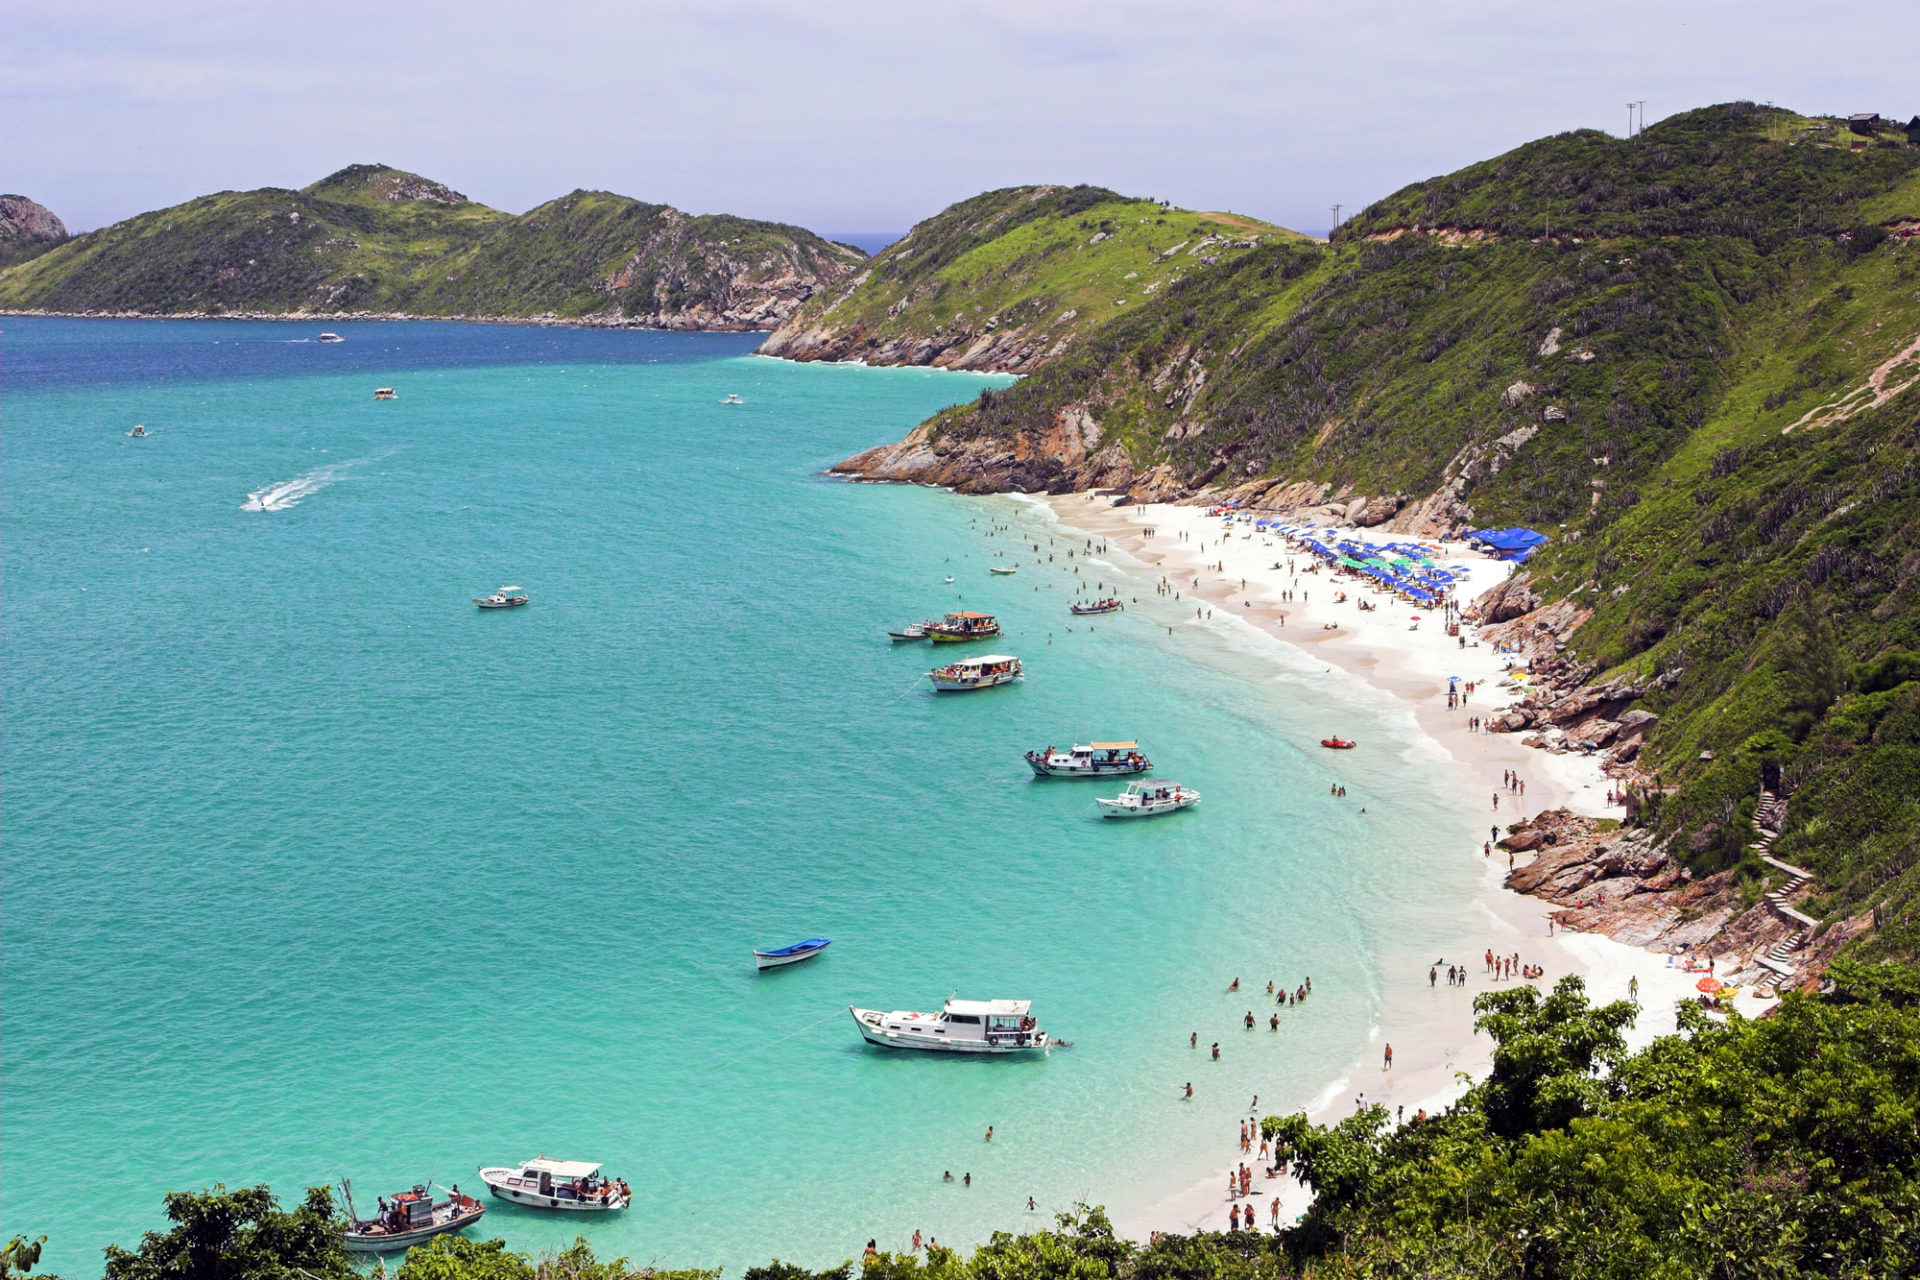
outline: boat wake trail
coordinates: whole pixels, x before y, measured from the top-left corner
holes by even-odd
[[[380,454],[368,457],[324,465],[295,479],[271,483],[250,493],[241,505],[242,511],[278,511],[287,509],[345,476],[349,471],[386,455]]]

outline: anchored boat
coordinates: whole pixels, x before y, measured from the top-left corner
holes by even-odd
[[[482,1167],[477,1172],[495,1196],[529,1207],[578,1212],[597,1212],[624,1209],[630,1204],[630,1191],[625,1180],[604,1177],[598,1162],[554,1160],[541,1156],[516,1167]]]
[[[757,969],[761,970],[793,964],[812,958],[826,949],[830,944],[830,939],[816,937],[784,947],[765,951],[757,950],[753,952]]]
[[[420,1184],[390,1197],[380,1197],[378,1213],[366,1219],[358,1218],[352,1204],[350,1184],[343,1180],[342,1187],[348,1207],[348,1222],[344,1229],[345,1248],[358,1253],[398,1252],[438,1235],[459,1230],[481,1218],[487,1210],[483,1203],[452,1188],[447,1199],[434,1201],[429,1184]]]
[[[1022,679],[1021,663],[1019,658],[1006,655],[984,655],[960,661],[930,671],[929,676],[936,690],[942,692],[978,690]]]
[[[1081,616],[1104,614],[1121,610],[1125,607],[1118,598],[1109,598],[1089,604],[1074,604],[1069,607],[1073,614]]]
[[[1061,750],[1050,746],[1043,751],[1027,751],[1025,758],[1037,776],[1083,778],[1135,774],[1151,771],[1151,762],[1139,751],[1137,741],[1097,742]]]
[[[526,605],[530,598],[525,594],[513,594],[522,592],[522,588],[515,585],[505,585],[486,598],[473,598],[473,602],[482,609],[504,609]]]
[[[849,1011],[866,1042],[883,1047],[956,1053],[1003,1054],[1045,1051],[1052,1041],[1030,1015],[1029,1000],[996,1000],[978,1001],[949,998],[940,1013],[899,1011],[885,1012],[849,1006]]]
[[[974,612],[956,612],[947,614],[943,621],[924,624],[924,629],[928,637],[937,643],[948,643],[970,641],[994,637],[1001,634],[1001,627],[993,615]]]
[[[887,633],[891,639],[897,642],[922,640],[927,638],[927,627],[934,625],[930,622],[922,622],[908,625],[898,630],[891,630]]]
[[[1196,805],[1201,798],[1198,792],[1174,782],[1130,782],[1118,797],[1095,799],[1104,818],[1139,818],[1169,813]]]
[[[1017,567],[1011,566],[990,566],[990,573],[997,575],[1014,575],[1017,571]]]
[[[374,390],[374,398],[377,400],[391,400],[397,398],[397,391],[391,387],[381,387]]]

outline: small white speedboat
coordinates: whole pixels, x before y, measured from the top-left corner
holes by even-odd
[[[891,630],[887,633],[891,639],[897,642],[902,641],[914,641],[923,640],[928,638],[926,627],[931,624],[926,622],[910,624],[898,630]]]
[[[936,690],[941,692],[970,691],[992,687],[1022,679],[1022,668],[1019,658],[1006,655],[985,655],[964,660],[928,672]]]
[[[990,573],[996,575],[1012,575],[1017,573],[1017,567],[1011,566],[990,566]]]
[[[830,944],[830,939],[817,937],[784,947],[770,950],[757,950],[753,952],[757,969],[762,970],[794,964],[810,959],[824,951]]]
[[[901,1011],[886,1012],[850,1006],[849,1011],[865,1041],[876,1046],[950,1053],[1005,1054],[1046,1051],[1052,1040],[1031,1017],[1029,1000],[964,1000],[949,998],[940,1013]]]
[[[1201,798],[1198,792],[1174,782],[1149,781],[1129,783],[1118,797],[1095,799],[1104,818],[1138,818],[1161,815],[1197,805]]]
[[[353,1212],[350,1184],[343,1182],[349,1212],[342,1236],[346,1249],[356,1253],[387,1253],[401,1251],[439,1235],[456,1231],[479,1220],[487,1212],[484,1203],[451,1189],[448,1199],[435,1201],[429,1184],[417,1184],[411,1189],[380,1200],[378,1210],[372,1217],[360,1219]]]
[[[477,1172],[494,1196],[533,1208],[580,1212],[614,1211],[629,1207],[631,1192],[626,1181],[603,1176],[598,1162],[554,1160],[541,1156],[516,1167],[482,1167]]]
[[[338,343],[346,341],[341,335],[333,332],[323,332],[318,335],[317,341],[321,343]]]
[[[730,393],[719,403],[732,405],[745,404],[743,398],[736,393]]]
[[[522,592],[522,588],[514,585],[505,585],[489,596],[482,598],[473,598],[473,602],[482,609],[504,609],[526,605],[530,598]]]

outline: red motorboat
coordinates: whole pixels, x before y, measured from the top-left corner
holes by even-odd
[[[1329,737],[1320,741],[1320,745],[1326,748],[1342,750],[1351,749],[1356,745],[1355,741]]]

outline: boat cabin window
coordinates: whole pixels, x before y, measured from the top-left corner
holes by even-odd
[[[978,1025],[981,1019],[974,1015],[950,1015],[950,1021],[961,1024]]]

